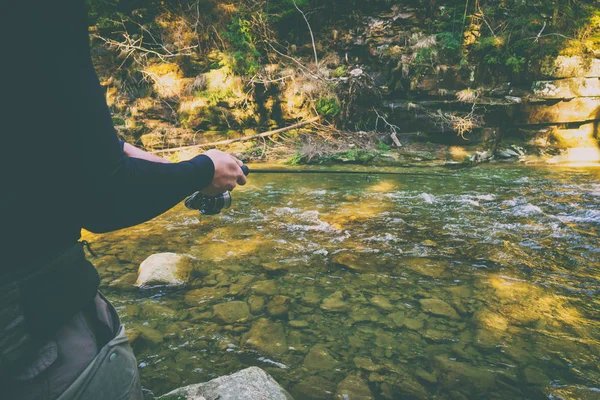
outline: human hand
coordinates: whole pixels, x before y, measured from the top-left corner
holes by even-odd
[[[202,190],[201,193],[210,196],[216,196],[225,192],[233,190],[237,184],[244,185],[246,184],[246,177],[241,168],[243,162],[229,154],[218,150],[209,150],[204,154],[212,160],[215,168],[213,179],[210,185]]]

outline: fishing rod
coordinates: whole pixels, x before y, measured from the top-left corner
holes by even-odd
[[[333,170],[329,169],[319,170],[297,169],[259,169],[253,168],[251,170],[246,166],[242,166],[243,171],[244,167],[249,173],[250,171],[254,174],[333,174],[356,175],[385,175],[408,176],[442,177],[456,177],[456,175],[439,173],[433,173],[429,174],[393,171],[355,171]],[[247,175],[246,171],[244,175]]]
[[[332,170],[316,170],[294,169],[266,169],[254,168],[251,169],[245,165],[240,168],[247,177],[251,171],[254,174],[335,174],[358,175],[383,175],[406,176],[444,177],[456,177],[456,175],[434,173],[436,174],[423,174],[406,172],[390,171],[354,171]],[[191,210],[197,210],[204,215],[218,215],[223,208],[229,208],[232,202],[230,193],[229,191],[217,196],[207,196],[198,191],[185,200],[185,206]]]

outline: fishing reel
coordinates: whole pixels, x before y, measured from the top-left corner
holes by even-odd
[[[216,215],[220,213],[222,209],[228,209],[232,203],[231,193],[227,191],[217,196],[206,196],[198,191],[194,193],[188,198],[185,201],[185,206],[191,210],[197,210],[204,215]],[[244,165],[241,168],[246,177],[249,173],[249,168]]]

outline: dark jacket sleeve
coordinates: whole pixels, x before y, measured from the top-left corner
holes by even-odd
[[[75,75],[71,75],[77,95],[71,105],[76,109],[77,121],[81,135],[80,144],[84,174],[87,178],[85,184],[83,227],[94,232],[105,232],[119,229],[144,222],[168,210],[190,194],[207,186],[211,183],[214,173],[214,165],[209,157],[201,155],[184,162],[169,164],[156,163],[126,156],[123,151],[123,144],[118,139],[112,123],[112,119],[101,87],[89,56],[79,60],[81,64]]]

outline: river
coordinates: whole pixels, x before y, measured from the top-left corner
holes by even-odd
[[[541,399],[600,398],[600,168],[540,168],[491,165],[462,171],[411,168],[404,171],[424,175],[384,176],[330,174],[250,175],[247,186],[234,190],[232,208],[218,216],[202,216],[180,205],[147,224],[105,235],[84,234],[100,257],[92,259],[101,274],[103,293],[113,301],[130,333],[139,363],[143,385],[157,396],[181,385],[201,382],[254,365],[265,369],[298,400],[334,398],[338,386],[354,390],[354,398],[401,399]],[[139,289],[132,286],[140,262],[157,252],[173,252],[197,257],[197,269],[186,287]],[[235,300],[246,317],[240,322],[228,322],[213,306]]]

